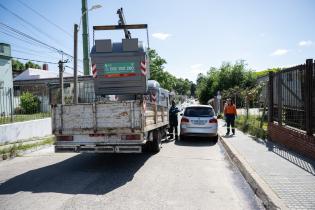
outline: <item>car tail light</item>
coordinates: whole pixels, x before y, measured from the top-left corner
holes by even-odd
[[[141,136],[138,134],[133,134],[131,135],[123,135],[121,136],[121,140],[141,140]]]
[[[61,136],[57,136],[56,139],[58,141],[73,141],[73,136],[63,135]]]
[[[210,119],[209,122],[210,123],[217,123],[217,119],[213,118],[214,119]]]
[[[189,119],[183,117],[181,120],[181,123],[189,123]]]

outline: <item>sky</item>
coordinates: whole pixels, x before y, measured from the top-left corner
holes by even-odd
[[[315,53],[315,30],[314,26],[315,14],[315,0],[196,0],[192,1],[176,0],[161,0],[157,1],[145,0],[88,0],[88,7],[98,4],[102,5],[102,8],[89,12],[90,48],[93,44],[92,25],[108,25],[117,24],[118,18],[116,12],[118,8],[123,7],[126,20],[128,24],[145,23],[149,25],[149,39],[150,47],[156,50],[167,62],[165,69],[177,77],[187,78],[191,81],[195,81],[199,73],[206,73],[210,67],[218,67],[225,61],[234,62],[238,60],[245,60],[249,68],[258,71],[275,67],[286,67],[304,63],[307,58],[314,58]],[[73,51],[73,23],[80,23],[81,11],[81,0],[0,0],[0,22],[19,30],[72,55]],[[7,30],[0,26],[0,42],[11,43],[13,56],[17,57],[34,59],[44,61],[57,62],[61,58],[59,54],[46,48],[42,48],[13,37]],[[123,37],[122,31],[114,32],[99,32],[95,33],[95,39],[111,38],[115,41],[120,41]],[[138,38],[146,43],[146,31],[131,31],[132,36]],[[79,40],[79,58],[82,59],[82,46],[81,29]],[[50,65],[50,70],[57,70],[56,65]],[[79,62],[79,70],[82,71],[82,62]],[[42,14],[49,22],[36,13]],[[69,67],[68,71],[72,71]]]

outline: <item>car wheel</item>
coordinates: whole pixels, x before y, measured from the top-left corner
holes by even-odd
[[[215,142],[216,144],[218,141],[218,135],[217,135],[213,137],[211,137],[211,141]]]

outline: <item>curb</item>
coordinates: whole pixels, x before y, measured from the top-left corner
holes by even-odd
[[[9,151],[9,153],[6,153],[0,154],[0,162],[8,160],[11,160],[18,156],[22,156],[30,153],[44,149],[49,147],[53,144],[41,144],[43,145],[38,145],[33,147],[26,150],[17,150],[13,153],[11,155]],[[20,142],[18,142],[11,144],[0,146],[1,147],[7,147],[9,148],[14,145],[18,143],[24,144],[33,143],[38,143],[43,142],[52,136],[48,136],[44,138],[33,139],[28,141]]]
[[[224,147],[227,153],[233,162],[238,168],[243,176],[250,186],[256,195],[260,198],[263,203],[264,207],[267,209],[272,209],[270,210],[277,209],[285,210],[289,208],[284,204],[284,203],[275,193],[268,185],[254,170],[247,162],[243,156],[229,143],[224,140],[220,135],[219,137],[220,141]]]

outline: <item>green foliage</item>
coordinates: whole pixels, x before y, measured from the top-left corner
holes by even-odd
[[[12,59],[12,69],[18,71],[22,71],[29,68],[41,69],[41,66],[30,61],[28,61],[28,62],[24,64],[18,60]]]
[[[196,85],[192,82],[187,79],[177,78],[168,72],[164,70],[164,65],[167,63],[166,60],[160,57],[155,50],[151,49],[150,49],[149,53],[150,61],[150,78],[159,82],[161,86],[162,87],[170,91],[175,90],[176,94],[183,95],[194,95],[196,87]]]
[[[55,138],[54,137],[50,137],[48,138],[44,138],[34,143],[27,143],[29,142],[21,143],[15,143],[11,145],[13,146],[8,146],[1,148],[0,146],[0,157],[1,155],[3,160],[7,159],[8,157],[12,157],[10,158],[17,156],[19,153],[24,151],[33,149],[47,145],[50,145],[54,143],[55,142]]]
[[[12,59],[12,69],[18,71],[23,71],[25,69],[25,65],[18,60],[16,60]]]
[[[256,77],[253,71],[247,68],[247,67],[243,60],[240,60],[233,64],[228,62],[223,62],[220,68],[211,67],[209,71],[208,71],[206,75],[202,74],[199,74],[197,80],[197,87],[196,91],[198,99],[202,104],[206,104],[208,100],[212,98],[216,95],[218,90],[222,91],[227,90],[234,87],[238,87],[242,89],[249,87],[252,87],[255,83]]]
[[[268,72],[274,72],[274,73],[279,71],[282,69],[280,68],[271,68],[273,69],[268,69],[261,71],[255,72],[255,76],[258,78],[266,76],[270,73]]]
[[[20,105],[23,110],[24,110],[25,114],[29,114],[36,113],[40,111],[40,100],[35,96],[32,93],[28,92],[23,92],[20,99],[21,100]]]
[[[29,62],[25,63],[25,69],[31,68],[40,69],[41,67],[37,64],[30,62],[32,61],[27,61]]]
[[[261,129],[259,126],[261,118],[257,116],[251,116],[247,118],[245,117],[247,116],[239,116],[236,120],[235,122],[236,126],[237,127],[244,132],[248,133],[258,138],[265,139],[267,138],[267,123],[265,120],[264,125]]]

